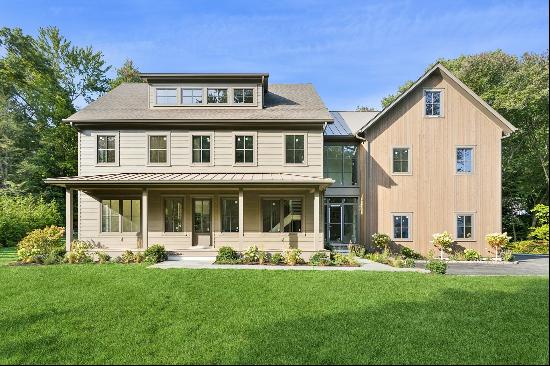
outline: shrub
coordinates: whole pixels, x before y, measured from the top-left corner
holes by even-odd
[[[276,265],[283,264],[285,261],[285,259],[282,253],[275,253],[271,255],[270,262],[271,264]]]
[[[226,246],[219,248],[218,253],[216,257],[216,263],[234,263],[238,261],[239,259],[239,255],[233,248]]]
[[[331,264],[332,263],[329,256],[327,252],[322,251],[318,251],[312,255],[309,262],[311,265],[318,266],[327,266]]]
[[[505,249],[510,250],[514,253],[533,254],[549,254],[549,246],[548,242],[527,240],[526,241],[512,242],[504,246]]]
[[[433,234],[433,240],[432,242],[434,246],[440,250],[441,260],[443,257],[443,252],[451,252],[451,247],[454,240],[453,239],[451,235],[446,231],[442,232],[444,233],[439,233]]]
[[[372,235],[373,244],[376,248],[380,250],[389,251],[389,246],[391,242],[391,238],[386,234],[380,233],[376,233]]]
[[[390,263],[389,252],[385,251],[381,253],[370,253],[365,256],[367,260],[368,259],[375,262],[386,264],[392,264]]]
[[[285,263],[288,265],[294,266],[295,265],[304,263],[304,261],[301,257],[302,250],[297,248],[291,248],[285,250],[283,255],[284,257]]]
[[[422,256],[418,253],[416,252],[412,249],[407,247],[403,247],[401,250],[401,255],[406,258],[417,259],[422,259]]]
[[[530,211],[534,214],[536,221],[536,226],[530,228],[530,232],[528,238],[535,240],[549,242],[549,206],[542,204],[538,204]]]
[[[506,232],[502,233],[495,233],[487,234],[486,236],[486,240],[489,245],[493,248],[495,249],[495,258],[497,258],[499,253],[499,250],[507,245],[509,242],[510,237],[508,237]]]
[[[145,250],[143,254],[144,256],[144,261],[148,263],[159,263],[167,260],[168,259],[168,255],[165,249],[165,247],[159,244],[154,244]]]
[[[366,248],[360,245],[351,245],[351,243],[348,247],[349,252],[354,255],[361,258],[365,256],[366,252]]]
[[[333,256],[333,263],[338,266],[358,266],[359,264],[357,260],[352,256],[354,255],[346,255],[339,253],[335,253]]]
[[[503,250],[501,253],[501,257],[503,261],[505,261],[510,262],[514,260],[514,256],[512,252],[513,251],[507,250]]]
[[[75,240],[71,242],[71,250],[67,253],[65,257],[65,261],[70,264],[76,264],[89,263],[93,262],[93,258],[87,252],[96,246],[91,242]]]
[[[98,262],[101,264],[109,263],[111,258],[106,252],[97,252]]]
[[[264,251],[259,251],[258,254],[258,263],[261,265],[266,264],[270,259],[270,255],[268,252]]]
[[[464,259],[467,261],[479,261],[481,258],[480,254],[475,250],[473,249],[466,249],[464,252]]]
[[[426,269],[430,271],[431,273],[440,274],[445,274],[447,270],[447,264],[446,262],[441,260],[433,259],[434,260],[429,260],[426,264]]]
[[[64,234],[64,227],[50,226],[42,229],[35,229],[20,241],[17,248],[17,254],[19,262],[30,263],[42,263],[50,254],[54,249],[63,247],[63,243],[62,239]]]
[[[120,263],[127,264],[134,263],[135,261],[135,254],[130,250],[126,250],[120,257]]]
[[[44,261],[44,264],[49,265],[55,264],[59,264],[63,262],[64,257],[66,253],[66,251],[64,247],[55,247],[49,254]]]
[[[416,266],[415,260],[412,258],[406,258],[404,261],[404,267],[409,268],[415,268]]]
[[[252,245],[246,250],[242,253],[242,258],[244,263],[254,263],[258,262],[258,253],[259,251],[257,246],[256,245]]]

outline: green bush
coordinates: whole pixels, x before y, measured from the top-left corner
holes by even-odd
[[[334,253],[333,256],[333,261],[334,265],[339,266],[358,266],[359,264],[358,262],[353,255],[350,254],[346,255],[339,253]]]
[[[70,264],[78,264],[89,263],[93,262],[93,259],[88,253],[89,250],[94,248],[96,246],[92,242],[76,240],[71,242],[71,249],[65,256],[65,261]]]
[[[64,247],[55,247],[49,254],[46,258],[43,263],[47,265],[59,264],[63,262],[66,251]]]
[[[404,267],[407,268],[415,268],[416,266],[415,260],[412,258],[406,258],[404,261]]]
[[[130,250],[126,250],[120,257],[120,263],[127,264],[134,263],[135,261],[135,254]]]
[[[297,248],[291,248],[285,250],[283,256],[284,256],[285,264],[293,266],[298,264],[302,264],[305,262],[304,261],[301,257],[302,250]]]
[[[233,248],[226,246],[219,248],[218,253],[216,257],[216,263],[224,264],[228,264],[235,263],[239,260],[239,255]]]
[[[47,203],[30,195],[26,196],[11,196],[0,193],[0,246],[14,246],[23,238],[33,230],[59,224],[61,223],[62,219],[57,205],[54,201]]]
[[[434,260],[429,260],[426,264],[426,269],[430,271],[431,273],[440,274],[445,274],[447,270],[447,264],[444,260],[432,259]]]
[[[407,247],[403,247],[401,250],[401,255],[406,258],[417,259],[422,259],[422,255],[421,255],[413,250],[413,249]]]
[[[148,263],[159,263],[167,260],[168,259],[168,255],[165,249],[165,247],[159,244],[154,244],[145,250],[143,254],[144,256],[144,261]]]
[[[285,260],[283,254],[281,253],[275,253],[271,255],[270,262],[271,264],[276,265],[284,264]]]
[[[97,252],[98,262],[101,264],[109,263],[111,259],[110,255],[109,255],[105,252]]]
[[[380,233],[376,233],[372,235],[372,237],[373,245],[378,249],[387,252],[389,251],[389,246],[391,242],[391,238],[386,234]]]
[[[361,258],[365,256],[366,252],[366,248],[360,245],[349,245],[348,248],[350,253],[356,256]]]
[[[514,253],[529,254],[549,254],[549,246],[548,242],[527,240],[525,241],[521,241],[508,243],[504,248],[510,250]]]
[[[502,261],[505,261],[510,262],[514,260],[514,256],[512,252],[513,251],[507,250],[503,250],[501,253],[501,257]]]
[[[309,262],[311,265],[318,266],[327,266],[332,264],[332,263],[329,256],[327,252],[322,251],[318,251],[312,255]]]
[[[25,263],[43,263],[53,250],[57,248],[63,248],[64,227],[50,226],[42,229],[38,229],[34,230],[26,236],[18,243],[17,250],[18,261]]]
[[[548,243],[549,239],[549,205],[537,204],[531,211],[534,215],[536,219],[536,226],[530,228],[530,232],[527,238],[539,241],[544,241]]]
[[[242,254],[242,259],[244,263],[254,263],[258,262],[258,255],[259,251],[257,245],[253,245],[248,248]]]
[[[475,250],[473,249],[466,249],[463,254],[465,260],[468,261],[479,261],[481,258],[480,254]]]
[[[265,264],[270,261],[270,256],[269,252],[263,251],[259,251],[258,254],[258,263],[261,265]]]
[[[366,254],[365,258],[375,262],[392,265],[391,264],[391,260],[389,254],[389,252],[385,251],[381,253],[370,253]]]

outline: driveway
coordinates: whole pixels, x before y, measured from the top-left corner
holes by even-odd
[[[542,275],[549,276],[549,257],[546,255],[515,255],[515,260],[520,262],[516,264],[510,263],[477,263],[473,262],[455,263],[449,263],[447,273],[453,275]]]

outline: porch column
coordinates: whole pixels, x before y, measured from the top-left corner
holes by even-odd
[[[73,189],[66,187],[66,221],[65,226],[66,246],[66,250],[70,252],[70,247],[73,236]]]
[[[239,209],[239,246],[241,250],[243,246],[244,226],[244,197],[243,188],[239,189],[239,201],[238,205]]]
[[[141,212],[142,220],[142,229],[141,227],[142,235],[142,247],[145,249],[149,248],[148,247],[148,190],[146,187],[142,192]]]
[[[314,250],[317,251],[317,245],[319,238],[320,216],[320,209],[319,188],[315,188],[314,195]]]

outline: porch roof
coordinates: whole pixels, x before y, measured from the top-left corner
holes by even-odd
[[[44,180],[45,183],[60,186],[80,186],[84,187],[102,185],[181,185],[206,184],[239,185],[244,184],[267,185],[286,184],[309,185],[320,186],[325,188],[335,182],[329,178],[307,176],[289,173],[112,173],[98,175],[76,176],[49,178]]]

